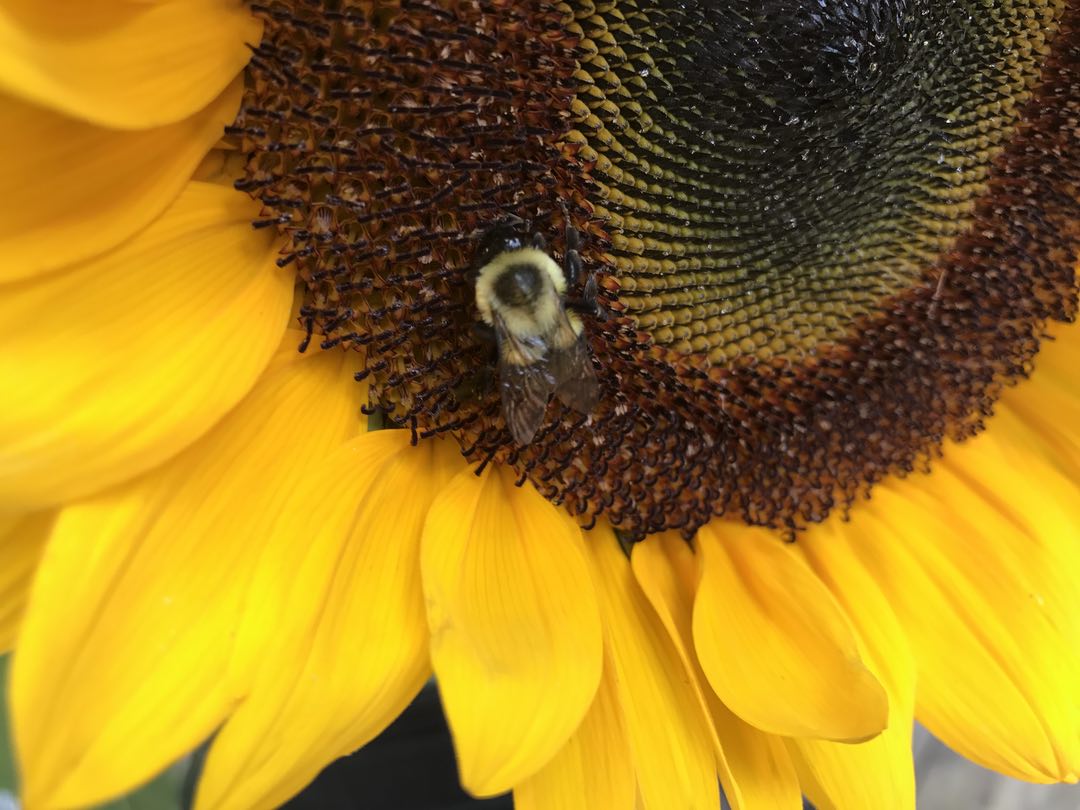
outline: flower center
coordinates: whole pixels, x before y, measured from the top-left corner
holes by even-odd
[[[964,439],[980,427],[1002,385],[1027,374],[1047,319],[1073,318],[1077,304],[1073,263],[1080,244],[1080,166],[1075,123],[1080,112],[1080,12],[1037,0],[941,3],[930,0],[854,0],[826,5],[798,0],[757,3],[496,0],[367,2],[285,0],[252,7],[267,27],[250,65],[245,103],[232,132],[250,158],[240,187],[256,196],[289,240],[279,264],[295,264],[308,289],[301,320],[333,346],[363,350],[373,404],[420,439],[449,432],[475,464],[507,463],[586,523],[601,513],[630,534],[676,527],[692,530],[716,514],[731,513],[750,523],[794,527],[820,520],[888,474],[904,473],[931,456],[945,437]],[[566,227],[581,234],[582,275],[597,280],[597,308],[579,315],[599,386],[599,403],[586,415],[553,397],[533,438],[522,446],[506,428],[492,344],[479,338],[473,267],[485,233],[514,216],[540,235],[559,264],[574,247]],[[563,302],[583,295],[582,279]]]

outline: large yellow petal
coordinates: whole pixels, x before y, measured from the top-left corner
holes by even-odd
[[[633,546],[632,561],[633,572],[672,640],[686,669],[688,682],[706,718],[716,751],[719,774],[727,799],[735,810],[766,810],[770,808],[802,808],[802,798],[798,777],[782,740],[760,732],[743,722],[722,704],[709,689],[693,648],[692,629],[692,610],[700,574],[699,560],[685,541],[674,532],[650,537]]]
[[[299,355],[295,349],[298,333],[290,332],[267,372],[243,402],[206,436],[175,459],[140,478],[61,511],[35,580],[14,660],[11,689],[12,717],[25,801],[29,807],[87,805],[129,790],[208,737],[234,705],[257,667],[259,651],[236,644],[243,612],[273,611],[271,597],[246,599],[252,570],[268,543],[306,543],[319,516],[302,509],[282,510],[291,493],[317,473],[328,454],[357,431],[361,388],[350,379],[355,369],[346,353]]]
[[[542,498],[530,485],[515,488],[513,472],[494,466],[479,476],[465,468],[436,499],[425,526],[420,560],[431,638],[431,657],[456,750],[462,783],[471,793],[483,796],[505,792],[538,771],[563,746],[580,723],[595,694],[601,674],[602,640],[596,600],[585,556],[581,531],[568,515]]]
[[[22,617],[31,582],[56,516],[55,509],[22,514],[0,514],[0,654],[8,651],[13,646]]]
[[[629,560],[624,556],[609,526],[602,525],[587,536],[604,626],[607,653],[612,665],[618,700],[622,710],[642,806],[648,810],[701,810],[720,806],[715,752],[704,712],[688,679],[688,674],[669,635],[634,578]]]
[[[860,657],[851,626],[835,598],[792,549],[773,534],[760,529],[714,522],[698,532],[698,548],[702,556],[703,572],[694,608],[693,631],[698,658],[718,698],[742,719],[760,729],[775,734],[849,741],[868,738],[886,727],[888,707],[886,693]]]
[[[382,431],[365,435],[328,457],[317,472],[282,506],[319,516],[304,544],[290,543],[263,556],[250,597],[256,603],[274,598],[283,617],[262,651],[259,673],[251,693],[215,737],[200,781],[197,808],[276,808],[305,785],[331,761],[360,747],[382,731],[409,703],[429,676],[428,641],[418,561],[421,530],[431,501],[452,474],[465,466],[455,445],[439,441],[426,442],[418,449],[412,448],[406,431]]]
[[[84,0],[74,3],[51,0],[6,0],[0,7],[0,88],[13,95],[79,119],[116,129],[145,129],[184,120],[212,102],[241,71],[251,55],[246,43],[257,44],[261,37],[261,23],[253,17],[244,3],[227,0],[163,0],[157,3],[140,4],[114,0]]]
[[[915,785],[912,743],[915,684],[915,663],[902,627],[878,585],[838,537],[852,530],[848,524],[836,520],[812,528],[799,538],[798,546],[806,555],[815,572],[838,599],[855,628],[864,659],[889,694],[889,725],[882,734],[864,743],[850,744],[804,739],[788,741],[805,790],[819,810],[830,808],[872,807],[882,810],[902,810],[915,808]]]
[[[1080,489],[1049,459],[1031,449],[1028,432],[1012,413],[1003,412],[991,420],[987,433],[963,445],[950,447],[930,476],[920,476],[879,487],[870,502],[854,514],[850,545],[881,585],[909,637],[918,667],[917,716],[938,736],[969,759],[1009,775],[1032,781],[1074,780],[1080,772],[1080,610],[1075,578],[1080,566]]]
[[[636,780],[610,660],[607,660],[595,699],[578,729],[550,762],[514,790],[514,808],[519,810],[631,810],[635,807]]]
[[[250,228],[258,209],[246,196],[214,184],[190,183],[163,216],[116,251],[44,278],[0,286],[0,389],[6,394],[0,419],[0,509],[25,510],[78,498],[129,478],[171,457],[205,432],[248,391],[274,351],[285,328],[293,296],[293,277],[274,265],[272,235]]]
[[[0,98],[0,155],[15,156],[0,162],[0,186],[11,199],[0,219],[0,280],[7,281],[35,275],[89,258],[113,247],[157,218],[181,191],[204,156],[220,138],[225,125],[233,121],[239,105],[241,84],[238,79],[207,107],[174,124],[132,132],[102,129],[13,98]]]

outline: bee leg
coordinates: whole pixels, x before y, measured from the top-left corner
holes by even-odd
[[[531,236],[531,246],[536,249],[547,252],[547,241],[541,233],[537,232]]]
[[[579,232],[570,223],[567,215],[567,223],[565,231],[565,242],[566,246],[563,267],[564,275],[568,288],[575,286],[582,272],[582,264],[580,254],[580,249],[582,244]]]
[[[473,323],[473,335],[477,342],[483,346],[488,355],[487,362],[479,362],[474,369],[466,373],[461,381],[454,389],[454,395],[459,402],[468,402],[484,398],[492,392],[495,384],[494,365],[498,355],[497,342],[494,327],[483,322],[478,321]]]
[[[568,251],[580,251],[582,244],[581,233],[567,221],[565,232],[565,237]]]
[[[607,321],[608,315],[600,304],[598,296],[598,286],[595,274],[590,274],[580,297],[568,297],[565,301],[566,307],[578,313],[591,316],[601,321]]]
[[[486,398],[495,390],[496,379],[493,366],[489,364],[481,364],[477,368],[462,375],[461,379],[453,389],[453,395],[458,403],[474,402]]]
[[[475,321],[472,327],[474,338],[480,343],[488,348],[493,352],[497,351],[497,345],[495,331],[493,326],[481,321]]]
[[[564,258],[563,271],[568,289],[573,288],[576,284],[582,272],[582,264],[580,256],[576,250],[567,250]]]

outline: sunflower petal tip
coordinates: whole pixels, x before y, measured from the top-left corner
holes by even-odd
[[[514,780],[508,783],[504,773],[499,773],[491,769],[481,770],[475,766],[467,767],[459,758],[458,763],[460,784],[463,790],[471,796],[477,799],[489,799],[505,793],[511,789],[513,783],[523,780]]]

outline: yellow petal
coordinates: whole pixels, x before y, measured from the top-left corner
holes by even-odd
[[[19,511],[78,498],[129,478],[171,457],[205,432],[248,391],[274,351],[285,328],[293,296],[293,277],[274,266],[272,235],[250,228],[258,208],[245,196],[214,184],[190,183],[161,218],[112,253],[37,280],[9,284],[0,288],[0,389],[6,393],[0,420],[0,507]]]
[[[45,0],[6,0],[0,7],[0,88],[29,102],[47,107],[69,116],[115,129],[142,129],[178,122],[211,103],[242,70],[251,55],[246,43],[258,44],[262,27],[243,3],[218,0],[166,0],[148,5],[112,0],[90,0],[74,3]]]
[[[582,723],[566,744],[546,766],[514,790],[514,810],[631,810],[635,807],[636,783],[629,746],[610,661],[607,659],[596,696]]]
[[[269,542],[305,543],[318,516],[279,508],[289,495],[318,471],[329,452],[357,432],[361,387],[352,382],[352,358],[344,353],[298,355],[296,331],[288,333],[272,364],[249,395],[210,433],[178,457],[142,477],[62,510],[39,568],[15,653],[11,689],[13,726],[27,807],[83,805],[99,802],[139,784],[210,735],[234,705],[258,663],[258,651],[236,645],[236,634],[245,610],[258,614],[274,609],[265,596],[253,601],[245,598],[254,565]]]
[[[124,132],[99,128],[16,99],[0,98],[0,154],[19,157],[0,162],[0,185],[12,199],[0,221],[0,279],[7,281],[32,276],[98,255],[113,247],[153,221],[176,198],[204,156],[219,139],[224,127],[234,119],[240,100],[241,83],[236,81],[208,106],[178,123],[147,130]]]
[[[643,808],[650,810],[719,808],[719,788],[714,750],[705,716],[688,680],[686,671],[669,636],[634,579],[629,562],[623,554],[610,527],[604,525],[587,536],[604,626],[606,647],[614,675],[618,700],[622,710]]]
[[[1031,449],[1024,426],[1005,411],[991,420],[987,433],[963,445],[950,447],[932,473],[879,487],[868,505],[855,513],[851,529],[861,538],[848,544],[877,579],[905,628],[918,664],[917,716],[938,736],[968,758],[1006,774],[1032,781],[1074,780],[1080,772],[1080,601],[1076,597],[1075,571],[1080,570],[1080,489],[1049,460]]]
[[[440,493],[427,518],[421,552],[421,567],[431,638],[432,661],[456,750],[462,785],[480,797],[504,792],[535,773],[554,756],[576,729],[594,697],[601,674],[602,640],[595,596],[584,553],[581,530],[565,512],[548,503],[530,486],[515,488],[513,472],[494,466],[479,477],[466,468]]]
[[[733,808],[737,810],[757,810],[761,808],[803,808],[802,785],[784,739],[762,732],[741,720],[713,694],[707,693],[710,716],[720,738],[733,779],[732,788],[725,787],[726,794]]]
[[[1069,324],[1053,323],[1047,325],[1049,339],[1045,339],[1041,344],[1039,353],[1035,359],[1032,378],[1058,387],[1061,391],[1070,393],[1076,398],[1080,398],[1080,379],[1076,373],[1076,367],[1080,359],[1080,321]],[[1005,402],[1014,402],[1019,399],[1027,397],[1027,381],[1005,391],[1002,398]]]
[[[276,599],[283,619],[261,652],[259,673],[248,696],[215,737],[199,785],[197,808],[271,808],[280,806],[333,760],[355,750],[381,732],[409,703],[429,676],[428,639],[418,562],[421,529],[432,499],[453,473],[465,466],[455,445],[433,440],[413,449],[406,431],[382,431],[365,435],[328,457],[317,472],[284,502],[282,509],[319,517],[303,544],[287,543],[263,555],[250,596],[253,601]]]
[[[780,740],[761,733],[744,723],[726,708],[708,688],[693,648],[692,633],[692,607],[700,575],[700,562],[687,543],[674,532],[649,537],[633,546],[632,569],[638,581],[672,640],[686,669],[689,684],[706,718],[716,754],[720,779],[727,799],[735,810],[764,810],[768,808],[802,808],[802,798],[798,778],[786,749]]]
[[[915,663],[902,627],[876,582],[847,548],[841,537],[852,532],[851,525],[836,520],[811,528],[797,540],[799,549],[805,553],[813,569],[836,597],[853,623],[863,658],[889,694],[889,725],[882,734],[864,743],[847,744],[805,739],[788,741],[805,790],[819,810],[830,808],[872,807],[884,810],[902,810],[915,808],[915,786],[912,743],[915,684]],[[853,543],[863,539],[854,534]]]
[[[215,148],[208,152],[192,174],[192,179],[207,182],[212,182],[232,188],[238,178],[243,176],[246,163],[246,155],[219,142]]]
[[[746,722],[768,733],[849,741],[868,738],[886,727],[888,706],[884,690],[861,660],[849,621],[833,596],[791,548],[769,532],[739,525],[713,523],[698,532],[698,545],[704,567],[694,609],[693,632],[697,654],[712,687],[721,701]]]
[[[17,514],[0,514],[0,654],[9,651],[14,643],[22,617],[30,585],[56,516],[55,510],[47,510],[40,512]]]
[[[1024,384],[1023,391],[1029,395],[996,405],[996,413],[1002,417],[1012,415],[1017,426],[1016,434],[1026,434],[1028,452],[1039,452],[1067,478],[1075,481],[1080,480],[1080,397],[1061,392],[1056,386],[1046,384],[1045,379],[1037,375],[1034,379]]]
[[[1030,379],[1005,391],[996,409],[1001,416],[990,422],[989,429],[996,432],[1000,419],[1008,420],[1012,444],[1039,453],[1071,480],[1080,482],[1080,376],[1075,372],[1080,365],[1080,324],[1053,328],[1054,339],[1044,341],[1035,362],[1035,369]]]

